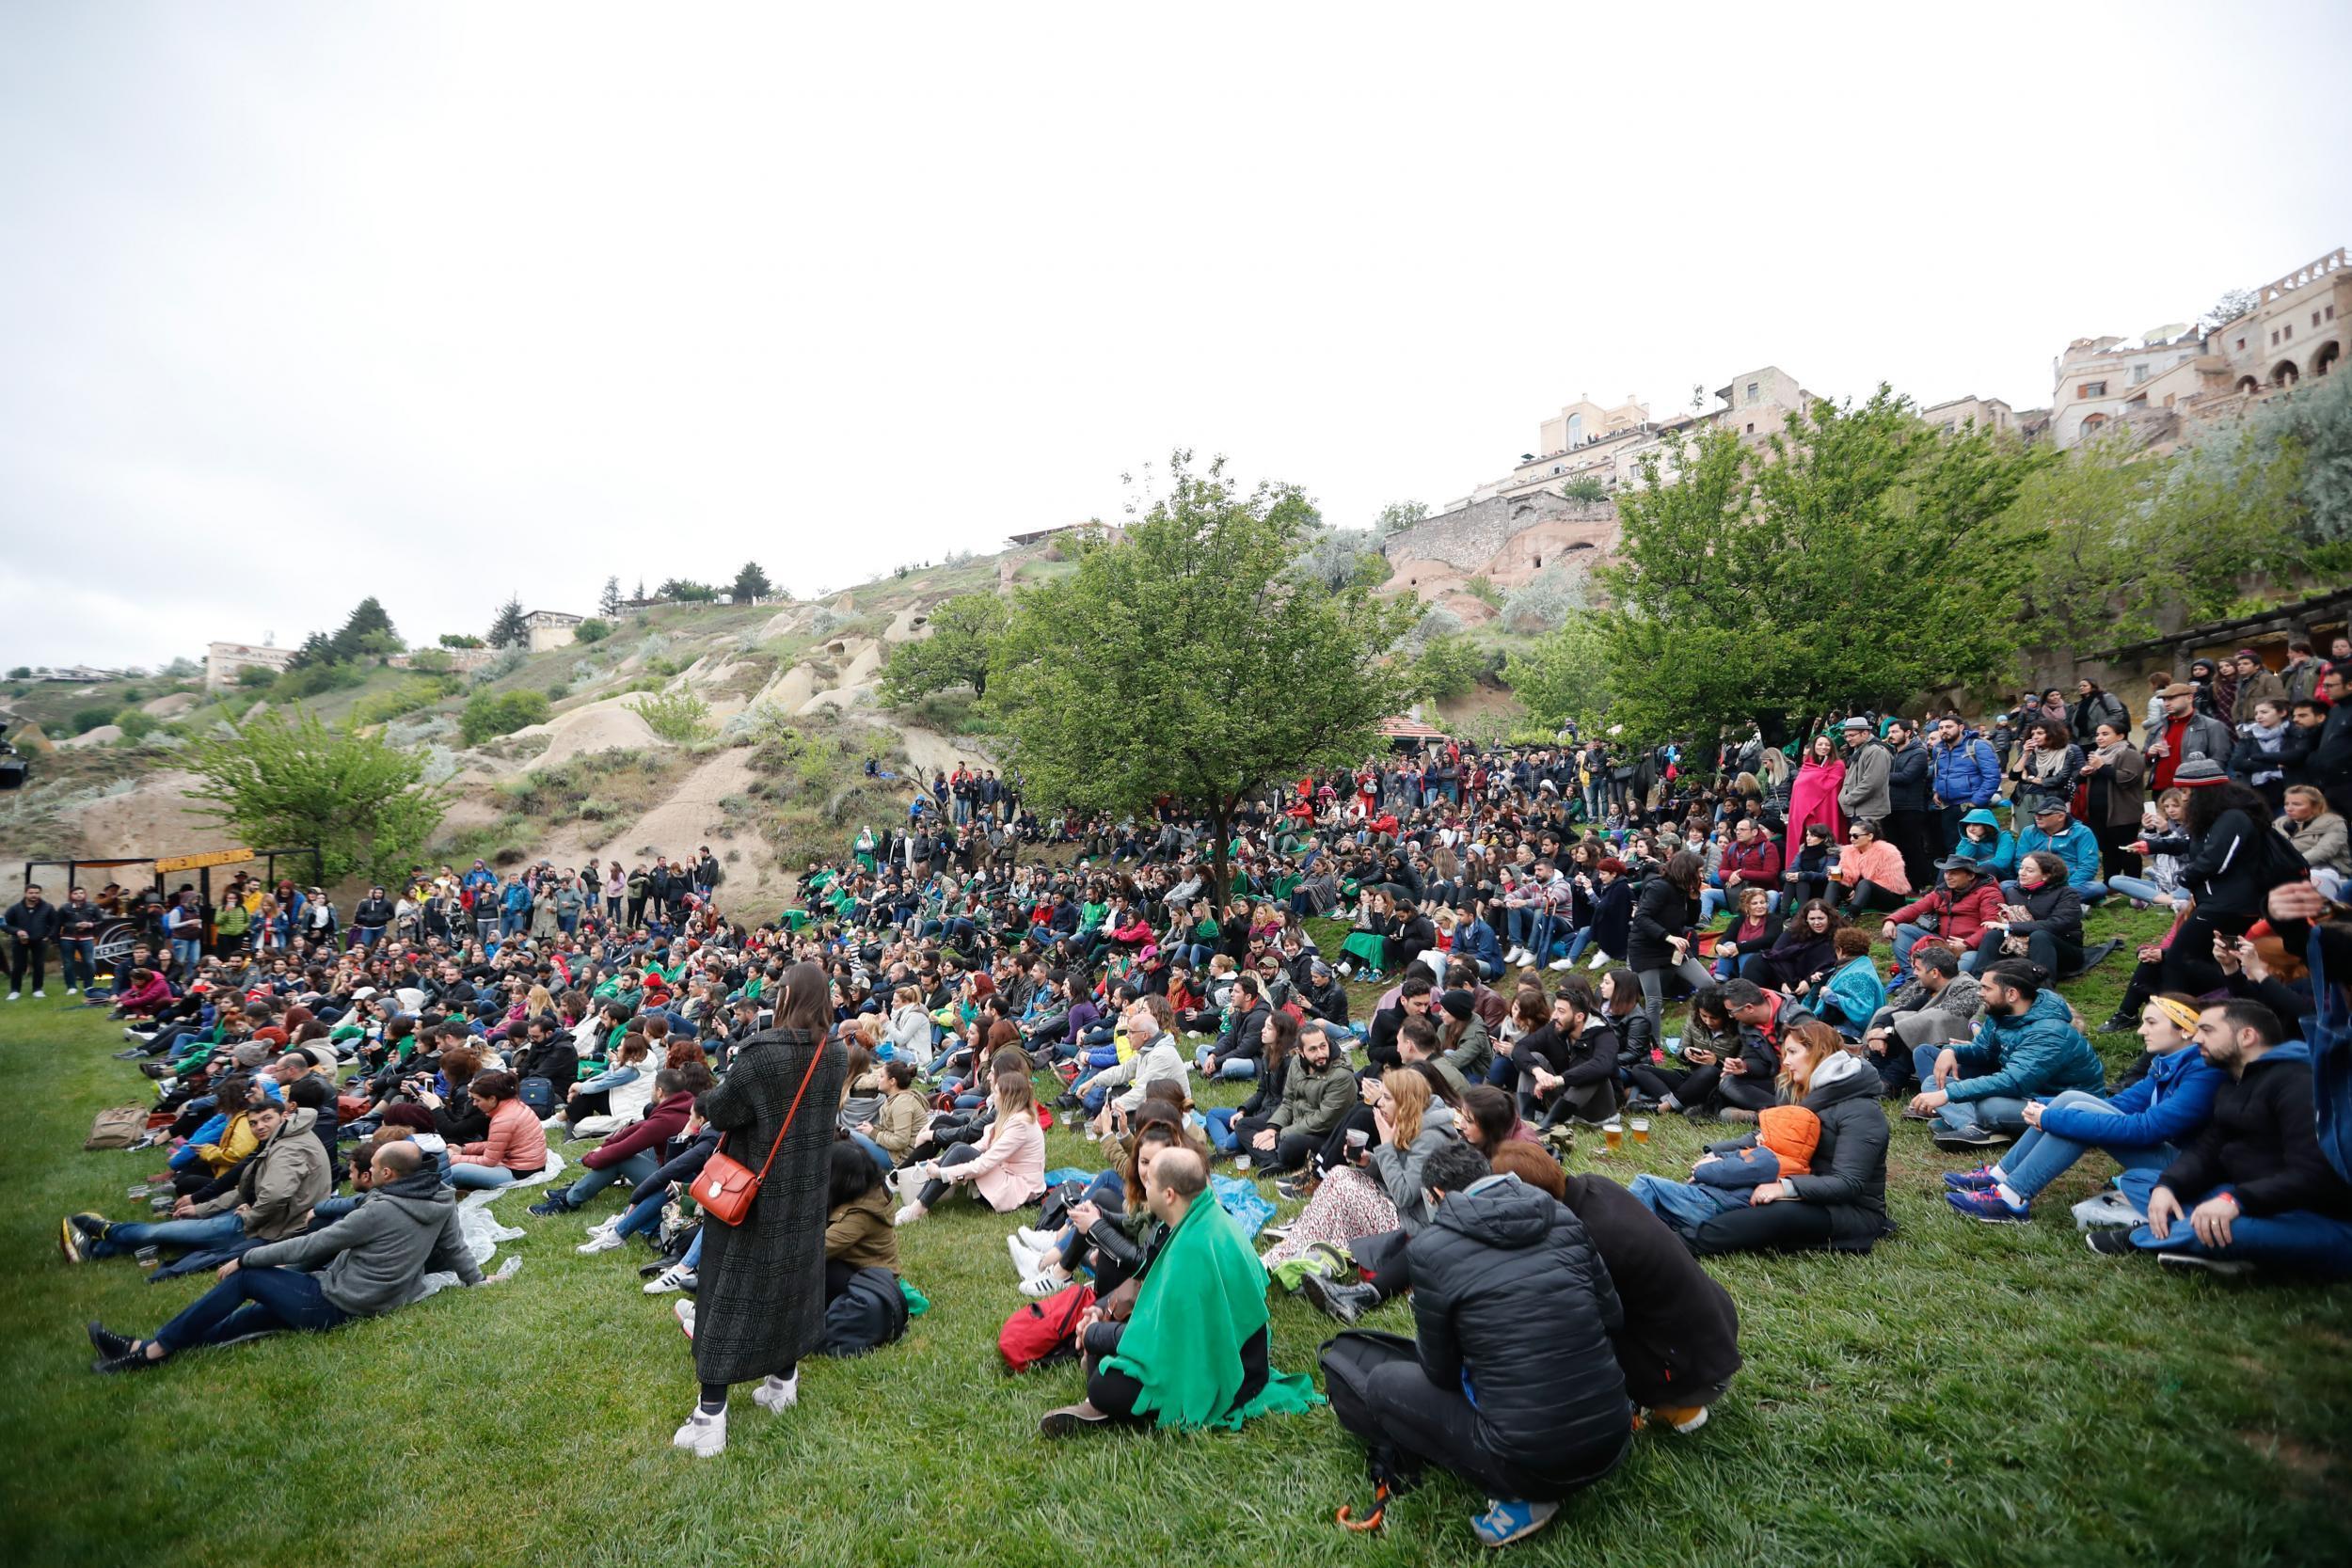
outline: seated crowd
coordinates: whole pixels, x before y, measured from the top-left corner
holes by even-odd
[[[1698,1259],[1758,1248],[1867,1252],[1888,1237],[1889,1106],[1978,1164],[1942,1177],[1957,1216],[2017,1225],[2062,1172],[2096,1154],[2114,1180],[2074,1211],[2095,1253],[2217,1269],[2352,1274],[2351,1110],[2315,1092],[2314,1054],[2341,1044],[2352,928],[2339,905],[2352,751],[2351,658],[2298,696],[2191,681],[2157,685],[2139,737],[2111,695],[2046,693],[1988,727],[1857,717],[1784,754],[1753,736],[1703,759],[1609,743],[1434,752],[1295,781],[1247,803],[1224,844],[1189,817],[1038,819],[997,781],[961,773],[802,880],[802,904],[753,927],[727,916],[708,851],[637,877],[615,864],[413,874],[340,924],[292,883],[263,893],[285,930],[226,933],[188,891],[102,986],[84,954],[67,971],[92,1006],[112,1006],[158,1099],[146,1142],[169,1150],[153,1217],[70,1216],[59,1240],[71,1260],[167,1249],[167,1272],[216,1267],[216,1287],[149,1337],[89,1329],[109,1372],[278,1328],[322,1330],[407,1304],[436,1270],[476,1283],[455,1193],[545,1183],[534,1215],[613,1205],[578,1245],[589,1255],[646,1244],[645,1291],[694,1293],[717,1220],[692,1224],[691,1194],[741,1116],[723,1107],[788,1004],[830,1052],[822,1303],[866,1307],[876,1278],[896,1284],[900,1234],[948,1205],[1006,1215],[1014,1276],[1085,1370],[1085,1399],[1043,1418],[1049,1435],[1116,1422],[1220,1427],[1316,1402],[1311,1383],[1271,1363],[1266,1291],[1282,1287],[1347,1326],[1320,1358],[1334,1414],[1368,1448],[1384,1497],[1443,1466],[1487,1492],[1481,1539],[1517,1541],[1621,1461],[1635,1430],[1696,1431],[1739,1370],[1737,1308]],[[2062,989],[2114,950],[2086,940],[2086,910],[2105,899],[2169,910],[2106,1031],[2136,1030],[2144,1051],[2114,1078]],[[1581,1129],[1672,1114],[1729,1126],[1683,1180],[1568,1175],[1561,1159]],[[55,910],[33,889],[7,915],[20,970],[58,935]],[[1048,1172],[1046,1130],[1060,1113],[1104,1155],[1102,1174]],[[723,1449],[726,1383],[710,1381],[680,1447]],[[1255,1252],[1247,1186],[1263,1180],[1292,1210]],[[798,1398],[788,1354],[755,1398],[779,1411]],[[1403,1296],[1410,1338],[1351,1326]],[[1197,1107],[1196,1087],[1246,1085],[1241,1102]]]

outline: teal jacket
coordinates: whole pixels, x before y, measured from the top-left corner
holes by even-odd
[[[2069,1005],[2055,990],[2043,990],[2023,1016],[2013,1017],[1986,1010],[1972,1042],[1952,1048],[1964,1075],[1945,1086],[1952,1101],[1973,1101],[1992,1098],[2050,1098],[2069,1088],[2099,1093],[2106,1084],[2103,1065],[2083,1034],[2074,1027]]]
[[[1872,958],[1867,953],[1854,958],[1830,975],[1822,989],[1826,999],[1836,1003],[1844,1018],[1856,1033],[1885,1005],[1885,990]]]
[[[1963,828],[1971,823],[1994,829],[1994,837],[1982,842],[1971,840],[1963,832],[1953,849],[1955,854],[1975,861],[1984,872],[1999,879],[2013,878],[2018,859],[2018,850],[2013,835],[2001,826],[1992,810],[1979,806],[1966,813],[1961,820]]]
[[[2027,826],[2016,838],[2016,858],[2021,861],[2028,854],[2043,850],[2058,854],[2069,867],[2068,884],[2079,890],[2087,890],[2099,881],[2100,851],[2095,836],[2082,822],[2070,818],[2067,827],[2054,838],[2044,833],[2038,826]]]

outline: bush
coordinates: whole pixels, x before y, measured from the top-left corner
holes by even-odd
[[[648,674],[664,679],[678,674],[686,667],[671,657],[665,656],[649,658],[644,667]]]
[[[1470,578],[1463,584],[1463,593],[1499,610],[1502,608],[1504,597],[1489,578],[1482,574]]]
[[[570,688],[566,682],[557,681],[548,685],[546,689],[546,694],[550,702],[560,702],[569,695]]]
[[[297,670],[289,670],[277,677],[269,693],[273,704],[282,705],[326,694],[333,691],[355,689],[365,684],[368,678],[366,670],[353,663],[329,663],[307,665]]]
[[[453,660],[448,651],[440,649],[424,649],[411,655],[410,668],[421,673],[442,674],[451,673],[454,667]]]
[[[161,726],[159,721],[137,706],[125,706],[112,721],[122,732],[125,738],[134,741],[144,739]]]
[[[414,747],[427,741],[446,739],[458,734],[457,725],[449,716],[436,714],[411,720],[394,720],[385,723],[384,737],[389,743],[405,748]]]
[[[550,709],[547,697],[538,691],[522,690],[498,695],[478,691],[467,703],[461,718],[461,734],[469,746],[547,721]]]
[[[576,638],[579,642],[591,644],[602,641],[612,634],[614,627],[610,622],[596,618],[588,618],[580,623],[576,629]]]
[[[500,651],[486,663],[474,672],[469,679],[475,687],[485,686],[514,673],[520,668],[528,657],[525,649],[519,646],[510,646]]]
[[[1589,608],[1584,579],[1560,566],[1548,568],[1527,585],[1510,594],[1502,606],[1501,620],[1508,630],[1524,633],[1543,633],[1564,626],[1571,614]]]
[[[629,705],[630,709],[640,715],[656,735],[677,744],[705,738],[710,731],[707,723],[708,705],[688,691],[649,694]]]
[[[252,689],[271,685],[278,678],[276,672],[263,665],[246,665],[240,668],[232,677],[234,684],[242,688]]]
[[[348,721],[355,728],[387,721],[416,712],[450,694],[455,684],[454,679],[422,676],[411,679],[389,690],[361,698],[354,706]]]
[[[471,634],[460,633],[445,633],[439,635],[437,641],[443,649],[472,649],[484,647],[485,643],[482,638]]]
[[[69,721],[69,728],[72,734],[80,735],[114,721],[116,715],[111,707],[90,706],[74,710]]]
[[[1565,499],[1586,503],[1596,503],[1609,499],[1609,488],[1606,483],[1595,474],[1580,475],[1566,483],[1562,492]]]

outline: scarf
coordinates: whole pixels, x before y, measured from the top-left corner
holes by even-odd
[[[2283,737],[2288,728],[2286,721],[2268,727],[2250,722],[2244,726],[2244,735],[2255,741],[2261,753],[2268,757],[2280,756]],[[2278,781],[2283,778],[2282,767],[2250,772],[2249,783],[2258,785]]]
[[[1306,1376],[1270,1371],[1265,1386],[1253,1400],[1236,1407],[1243,1376],[1240,1348],[1270,1321],[1265,1302],[1268,1274],[1214,1196],[1200,1193],[1145,1272],[1132,1316],[1104,1368],[1129,1374],[1144,1386],[1135,1407],[1136,1415],[1153,1414],[1160,1428],[1238,1427],[1259,1414],[1299,1414],[1323,1402]]]

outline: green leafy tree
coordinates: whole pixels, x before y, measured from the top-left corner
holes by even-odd
[[[1859,705],[1894,705],[1937,687],[2005,678],[2025,633],[2016,600],[2038,533],[2005,515],[2025,481],[2053,459],[2047,450],[1997,442],[1978,427],[1947,435],[1918,420],[1906,401],[1883,387],[1862,406],[1818,404],[1757,451],[1720,427],[1645,458],[1645,486],[1618,498],[1622,537],[1616,564],[1601,580],[1614,601],[1599,617],[1619,721],[1645,735],[1713,734],[1724,721],[1750,719],[1776,740],[1789,724]]]
[[[991,665],[1006,629],[1009,613],[1005,600],[994,594],[977,593],[953,596],[936,607],[930,614],[929,637],[896,645],[882,674],[881,697],[888,705],[903,705],[953,686],[969,685],[977,697],[986,698]]]
[[[329,728],[310,712],[272,710],[229,733],[199,738],[186,751],[187,766],[199,777],[190,795],[215,803],[205,811],[254,847],[318,845],[323,877],[328,882],[360,873],[385,878],[413,865],[447,807],[446,792],[422,782],[426,755],[389,745],[379,736],[361,736]]]
[[[447,649],[464,649],[480,648],[486,645],[483,638],[467,633],[441,633],[437,639],[440,646]]]
[[[486,635],[487,644],[494,648],[527,646],[529,638],[524,610],[518,597],[512,597],[500,609]]]
[[[532,725],[547,721],[550,711],[549,700],[543,691],[524,689],[499,694],[479,690],[469,697],[460,716],[461,734],[469,746]]]
[[[614,628],[611,623],[599,618],[588,618],[580,623],[576,629],[576,640],[582,643],[592,644],[609,638]]]
[[[403,648],[388,613],[378,599],[371,594],[356,606],[342,627],[328,641],[335,661],[349,662],[368,657],[381,657]]]
[[[297,647],[285,667],[287,673],[298,672],[334,663],[335,657],[332,641],[326,633],[313,630]]]
[[[711,585],[691,579],[670,578],[663,581],[656,592],[656,596],[660,599],[678,603],[701,603],[713,602],[721,596],[721,591]]]
[[[32,669],[28,666],[21,665],[10,669],[8,678],[15,680],[30,680],[32,673]]]
[[[739,571],[731,586],[730,595],[737,604],[750,603],[772,592],[772,584],[764,571],[756,562],[747,561]]]
[[[1226,887],[1232,815],[1253,792],[1313,765],[1355,761],[1377,746],[1376,724],[1402,708],[1413,686],[1408,661],[1392,652],[1420,611],[1412,599],[1380,600],[1359,586],[1330,594],[1288,575],[1316,514],[1298,486],[1264,483],[1245,494],[1225,475],[1222,459],[1197,469],[1183,450],[1172,458],[1167,492],[1119,543],[1086,552],[1069,577],[1021,591],[1000,648],[989,699],[1013,739],[1013,759],[1032,798],[1078,808],[1142,810],[1168,794],[1213,822],[1213,875],[1220,898]]]
[[[1607,499],[1610,493],[1607,483],[1597,475],[1588,474],[1578,476],[1565,483],[1562,493],[1565,499],[1586,503],[1595,503]]]
[[[80,735],[115,721],[117,710],[106,706],[86,706],[73,711],[69,720],[71,733]]]
[[[1582,725],[1611,707],[1605,645],[1592,616],[1581,613],[1571,615],[1563,626],[1511,655],[1503,666],[1502,679],[1527,710],[1532,722],[1549,735],[1573,720]]]
[[[598,605],[599,614],[609,621],[617,618],[622,609],[622,594],[617,576],[609,576],[600,595]]]
[[[1414,680],[1421,696],[1442,700],[1463,696],[1471,690],[1487,667],[1487,656],[1463,636],[1442,635],[1425,641],[1414,661]]]
[[[263,665],[253,664],[240,667],[231,678],[238,687],[253,689],[273,685],[278,678],[278,673]]]
[[[1425,504],[1414,499],[1390,503],[1377,514],[1371,531],[1375,544],[1390,535],[1409,527],[1426,517],[1429,510]]]

